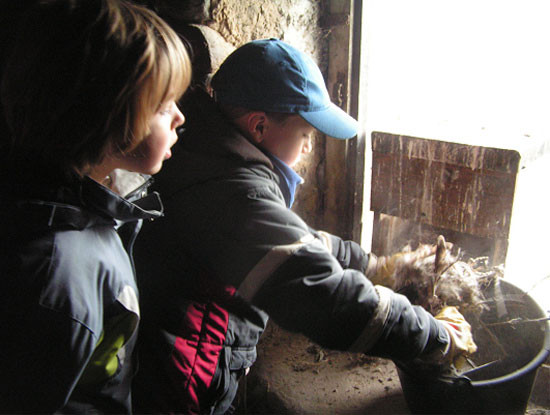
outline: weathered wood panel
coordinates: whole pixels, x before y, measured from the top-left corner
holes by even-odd
[[[437,227],[487,238],[507,238],[510,226],[516,178],[520,157],[518,151],[482,147],[376,132],[372,134],[373,158],[371,197],[371,209],[377,213],[381,213]]]

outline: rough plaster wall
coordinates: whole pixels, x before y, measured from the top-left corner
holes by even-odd
[[[242,0],[220,0],[211,2],[211,19],[207,24],[213,29],[217,31],[230,43],[237,47],[252,40],[273,37],[281,39],[312,56],[319,64],[323,72],[325,68],[324,58],[326,45],[326,35],[320,27],[320,18],[322,11],[322,2],[318,0]],[[303,217],[311,226],[318,227],[322,226],[322,220],[324,205],[324,137],[315,137],[314,141],[313,152],[303,158],[296,168],[299,174],[305,179],[305,183],[299,188],[293,210]]]
[[[218,0],[212,5],[210,26],[215,29],[228,41],[237,47],[251,40],[269,37],[277,37],[312,55],[317,55],[319,51],[319,41],[322,37],[322,33],[319,27],[319,16],[322,3],[318,0],[281,0],[269,1],[247,0],[243,1],[227,0]]]

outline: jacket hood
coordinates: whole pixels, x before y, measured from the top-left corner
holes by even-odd
[[[239,161],[258,162],[271,166],[271,162],[263,152],[246,138],[222,113],[213,99],[203,89],[195,89],[187,101],[189,108],[185,107],[188,121],[184,125],[184,131],[182,139],[175,145],[186,151],[226,157]]]
[[[271,160],[257,147],[246,138],[221,112],[211,97],[201,89],[196,89],[186,99],[188,105],[183,108],[187,121],[184,125],[184,132],[172,150],[173,154],[172,158],[166,162],[163,168],[157,175],[157,183],[162,184],[161,193],[164,199],[172,190],[190,186],[226,176],[228,171],[236,168],[253,165],[271,170],[273,166]]]

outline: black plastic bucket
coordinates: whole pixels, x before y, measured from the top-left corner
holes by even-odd
[[[479,351],[472,356],[473,361],[479,353],[477,365],[496,360],[491,353],[502,353],[502,358],[482,369],[463,376],[436,376],[396,363],[405,399],[410,410],[415,414],[523,414],[526,409],[534,382],[537,370],[546,360],[550,353],[550,322],[534,320],[547,318],[546,314],[531,297],[507,281],[501,280],[484,291],[488,302],[488,310],[483,312],[480,319],[483,323],[477,323],[465,316],[471,324],[474,337]],[[489,333],[485,320],[491,323],[509,321],[516,318],[532,321],[522,324],[488,324],[492,327],[497,327],[499,331]]]

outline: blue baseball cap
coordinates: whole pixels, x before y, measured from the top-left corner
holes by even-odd
[[[329,136],[340,139],[347,139],[356,136],[358,131],[358,122],[331,101],[322,75],[318,67],[310,57],[285,42],[273,38],[253,41],[240,47],[227,57],[213,77],[211,83],[217,102],[253,110],[298,114],[316,129]]]

